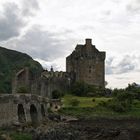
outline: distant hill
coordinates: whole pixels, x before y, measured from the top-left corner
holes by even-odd
[[[28,55],[27,54],[12,50],[7,49],[2,47],[0,47],[0,93],[11,93],[12,87],[12,78],[15,72],[19,72],[18,71],[26,66],[29,67],[30,71],[35,75],[40,75],[43,69],[41,65],[36,61],[35,61]]]

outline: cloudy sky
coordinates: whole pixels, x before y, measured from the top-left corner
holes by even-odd
[[[119,88],[124,87],[129,83],[135,82],[140,84],[140,0],[74,0],[6,0],[0,0],[0,46],[24,52],[32,56],[36,60],[40,62],[44,67],[49,69],[51,65],[57,70],[65,70],[65,57],[70,54],[75,47],[77,43],[84,44],[85,38],[92,38],[94,43],[99,50],[106,51],[107,55],[106,60],[106,80],[108,83],[108,87],[112,88],[117,87]]]

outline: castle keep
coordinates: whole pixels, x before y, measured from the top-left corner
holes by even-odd
[[[84,45],[80,45],[78,44],[75,49],[66,59],[66,72],[58,71],[54,71],[52,67],[50,71],[44,70],[41,75],[38,79],[34,78],[36,76],[29,76],[32,75],[29,71],[27,67],[19,71],[15,76],[13,83],[13,93],[18,93],[22,87],[28,87],[28,89],[29,93],[36,94],[40,95],[45,97],[52,98],[52,93],[57,90],[58,91],[67,92],[65,91],[69,90],[70,86],[76,82],[84,82],[91,85],[95,85],[104,88],[105,78],[105,61],[105,52],[101,52],[97,49],[96,49],[95,45],[92,45],[92,40],[90,39],[86,39],[86,43]]]
[[[86,43],[84,45],[80,45],[78,44],[75,49],[66,59],[66,71],[69,73],[74,73],[75,77],[75,81],[82,81],[86,83],[91,85],[95,85],[99,86],[104,87],[105,79],[105,70],[104,66],[105,56],[105,52],[101,52],[96,49],[95,45],[92,45],[92,40],[90,39],[86,39]]]
[[[67,92],[73,83],[78,82],[84,82],[88,84],[97,86],[104,87],[105,79],[105,70],[104,66],[105,56],[105,52],[101,52],[96,49],[95,45],[92,45],[92,39],[86,39],[86,43],[83,45],[77,45],[75,49],[66,59],[66,72],[59,71],[54,71],[52,67],[50,71],[45,70],[39,75],[31,73],[27,67],[22,69],[18,72],[17,72],[13,78],[12,87],[12,94],[0,94],[0,126],[7,124],[11,124],[14,122],[18,122],[22,123],[29,122],[36,123],[43,121],[47,116],[48,112],[48,108],[54,108],[55,111],[59,108],[60,102],[57,100],[52,100],[52,96],[55,91]]]

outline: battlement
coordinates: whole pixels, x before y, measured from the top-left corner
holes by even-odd
[[[64,78],[68,77],[68,73],[67,72],[59,71],[44,71],[41,75],[41,77],[50,78]]]

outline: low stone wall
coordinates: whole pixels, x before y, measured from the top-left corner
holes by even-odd
[[[0,126],[5,125],[7,125],[18,122],[24,123],[27,122],[38,123],[42,121],[47,115],[47,111],[49,106],[49,100],[46,98],[40,96],[29,94],[1,94],[0,97]]]

